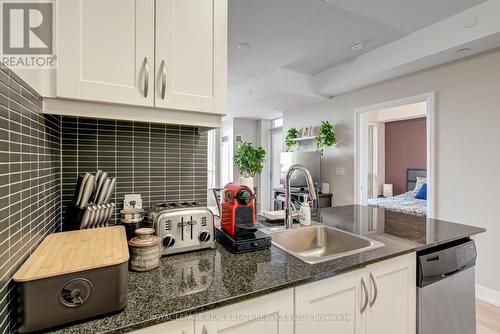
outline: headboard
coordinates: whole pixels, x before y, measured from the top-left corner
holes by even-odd
[[[413,169],[409,168],[408,170],[407,168],[406,179],[406,187],[407,187],[406,191],[409,191],[414,189],[416,184],[417,178],[418,177],[426,177],[427,175],[427,170],[425,169]]]

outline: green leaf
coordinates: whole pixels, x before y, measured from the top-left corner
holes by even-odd
[[[316,136],[316,148],[323,156],[324,148],[332,146],[336,143],[336,139],[334,129],[334,125],[328,121],[322,121],[317,135]]]
[[[247,177],[249,176],[254,177],[256,173],[261,173],[263,168],[263,164],[265,160],[266,151],[261,147],[254,148],[251,143],[242,140],[239,144],[238,150],[234,156],[233,160],[235,165],[237,166],[241,173]]]
[[[291,127],[293,128],[288,129],[287,134],[285,140],[285,147],[287,152],[291,150],[291,148],[297,144],[297,141],[295,140],[298,136],[298,131],[295,127]]]

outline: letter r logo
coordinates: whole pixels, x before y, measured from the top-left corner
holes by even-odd
[[[52,54],[53,50],[53,38],[52,34],[53,28],[53,4],[49,2],[32,2],[28,3],[14,2],[4,2],[2,8],[3,13],[2,17],[3,25],[2,23],[3,53],[6,54],[23,55],[30,54]]]

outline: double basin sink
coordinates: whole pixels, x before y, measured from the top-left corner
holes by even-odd
[[[290,229],[281,229],[277,231],[269,231],[271,235],[273,245],[307,263],[312,264],[318,263],[364,252],[379,248],[384,247],[383,243],[361,236],[335,228],[323,225],[313,225],[315,226],[302,227]]]

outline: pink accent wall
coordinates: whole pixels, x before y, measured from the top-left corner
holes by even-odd
[[[385,183],[393,185],[394,196],[406,192],[406,170],[409,168],[426,168],[426,118],[419,118],[415,119],[405,120],[385,123]]]

